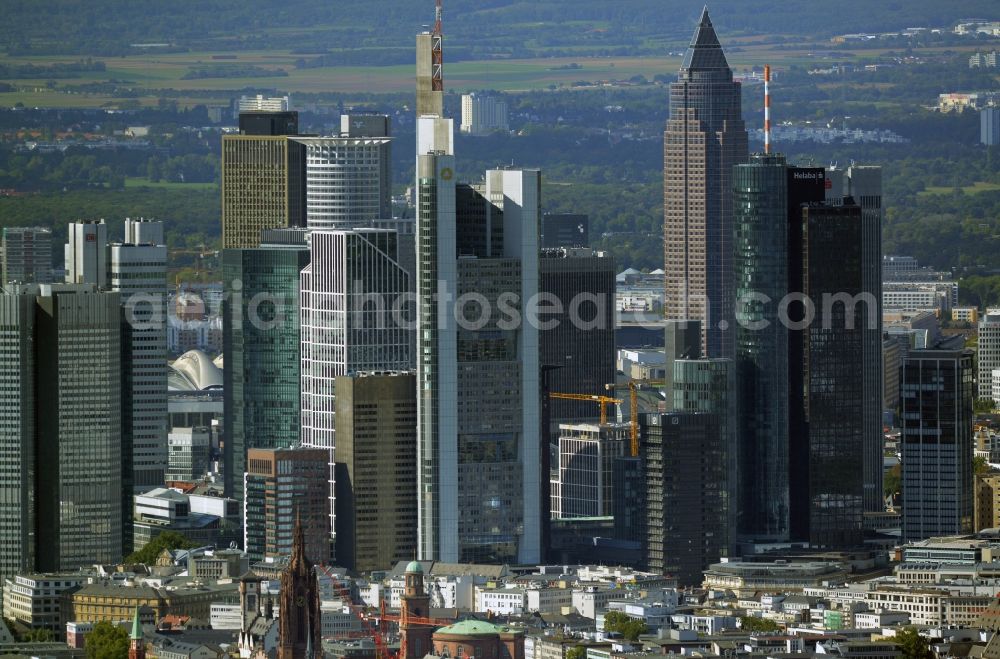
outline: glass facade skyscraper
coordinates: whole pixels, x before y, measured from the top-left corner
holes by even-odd
[[[790,392],[788,380],[789,356],[789,334],[787,326],[778,319],[778,303],[788,293],[788,223],[786,165],[784,156],[777,154],[754,154],[747,164],[738,165],[734,171],[734,260],[736,307],[736,367],[738,433],[737,530],[743,538],[770,541],[787,541],[789,534],[789,408]]]
[[[224,479],[226,496],[242,498],[242,482],[247,450],[251,448],[287,448],[300,441],[300,363],[299,290],[300,272],[310,261],[303,230],[268,231],[263,245],[258,248],[223,250],[222,265],[225,294],[223,305],[224,349]]]

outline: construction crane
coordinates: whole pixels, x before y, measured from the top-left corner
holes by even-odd
[[[584,401],[596,402],[600,404],[600,422],[602,425],[607,423],[607,404],[619,404],[623,402],[622,399],[606,396],[584,394],[564,393],[551,392],[550,397],[554,399]]]
[[[638,457],[639,453],[639,435],[638,412],[638,386],[635,380],[630,379],[628,382],[630,406],[630,452],[632,457]],[[611,384],[606,384],[606,389],[614,393],[615,385]]]

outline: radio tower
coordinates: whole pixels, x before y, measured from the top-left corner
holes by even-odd
[[[432,36],[432,91],[443,91],[443,61],[442,38],[442,0],[436,0],[435,13],[435,21]]]

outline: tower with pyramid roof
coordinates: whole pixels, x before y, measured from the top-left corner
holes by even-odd
[[[304,536],[301,523],[297,516],[294,532],[291,561],[281,576],[280,586],[278,659],[321,659],[322,655],[320,604],[317,582],[312,563],[306,558]]]
[[[742,117],[740,83],[735,81],[705,6],[675,81],[670,86],[670,115],[665,132],[664,155],[664,232],[665,312],[667,320],[700,320],[702,328],[702,354],[708,357],[734,357],[734,308],[732,264],[733,234],[732,181],[733,166],[748,160],[748,136]]]
[[[128,659],[145,659],[145,643],[141,625],[139,618],[139,610],[137,606],[135,609],[130,635]]]

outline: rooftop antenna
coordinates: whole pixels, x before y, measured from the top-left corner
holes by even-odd
[[[770,66],[766,64],[764,67],[764,152],[768,155],[771,151],[771,123],[770,112],[771,102],[769,86],[770,84]]]
[[[435,19],[434,28],[432,34],[432,91],[443,91],[443,61],[442,38],[442,0],[435,0]]]

